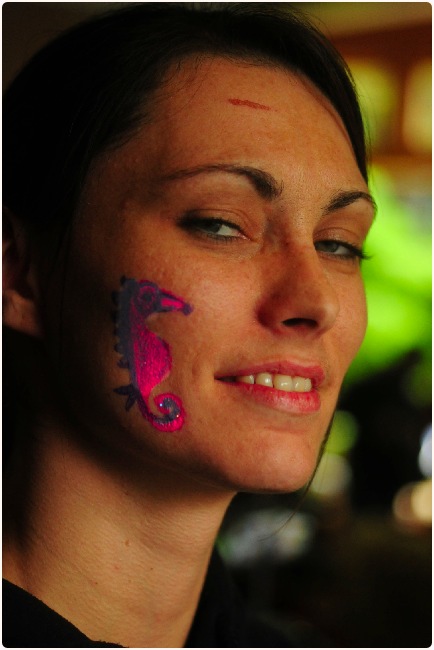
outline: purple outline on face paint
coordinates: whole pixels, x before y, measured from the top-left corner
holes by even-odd
[[[160,394],[154,398],[155,405],[162,415],[155,415],[149,408],[150,395],[155,386],[165,379],[170,373],[172,362],[169,345],[146,327],[145,320],[154,313],[180,311],[186,315],[192,313],[192,307],[171,293],[161,289],[156,284],[146,280],[140,281],[123,277],[121,281],[121,290],[113,293],[113,299],[118,309],[115,315],[116,328],[115,333],[119,338],[119,342],[115,345],[115,350],[123,356],[118,363],[120,367],[129,369],[131,384],[115,388],[114,392],[127,397],[125,408],[127,412],[136,402],[143,417],[160,431],[171,432],[179,430],[184,425],[185,415],[181,400],[177,396],[170,393]]]

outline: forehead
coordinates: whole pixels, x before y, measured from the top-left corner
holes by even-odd
[[[144,126],[141,132],[110,158],[110,166],[114,165],[119,173],[123,165],[131,182],[137,173],[150,179],[166,175],[186,167],[223,163],[237,163],[262,167],[278,178],[296,173],[299,183],[311,183],[313,176],[324,178],[336,177],[331,184],[365,185],[357,166],[349,138],[340,118],[329,102],[309,80],[286,69],[260,64],[209,57],[202,60],[187,60],[168,71],[165,82],[155,98],[150,122]]]
[[[169,90],[167,94],[163,92],[162,97],[169,100],[169,105],[184,101],[188,95],[196,102],[206,101],[206,98],[215,100],[221,99],[225,100],[227,91],[233,90],[242,95],[246,91],[254,94],[267,96],[271,100],[277,101],[281,108],[285,107],[288,98],[292,104],[290,85],[295,92],[297,87],[304,87],[306,91],[328,110],[336,116],[337,114],[320,90],[304,75],[291,70],[279,64],[238,59],[224,58],[217,56],[206,55],[201,57],[188,57],[170,68],[163,81],[162,86]],[[267,110],[271,108],[258,102],[247,102],[246,106]],[[241,100],[232,104],[243,105],[245,101]]]
[[[199,62],[187,59],[167,76],[161,99],[157,104],[155,119],[156,125],[162,119],[179,127],[182,120],[192,123],[196,118],[202,122],[208,115],[210,131],[217,124],[229,128],[234,121],[257,127],[262,123],[265,129],[280,123],[288,127],[301,121],[308,130],[319,122],[319,125],[337,132],[350,144],[349,137],[337,112],[317,87],[306,77],[279,66],[275,66],[243,61],[236,61],[208,57]]]

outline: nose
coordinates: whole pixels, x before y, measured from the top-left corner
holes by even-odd
[[[313,246],[300,248],[297,252],[288,250],[274,255],[273,263],[267,263],[267,276],[265,296],[260,305],[259,312],[260,321],[266,326],[279,333],[297,332],[312,336],[318,336],[329,330],[334,324],[339,313],[340,305],[338,296],[324,265]]]

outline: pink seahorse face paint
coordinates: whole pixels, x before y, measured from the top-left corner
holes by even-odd
[[[182,428],[185,420],[185,413],[180,398],[170,393],[160,394],[153,398],[158,415],[150,409],[151,391],[170,374],[172,363],[170,349],[167,343],[147,328],[146,319],[154,313],[179,311],[186,315],[191,313],[192,307],[171,293],[162,289],[154,283],[145,280],[139,281],[133,279],[121,278],[121,291],[113,293],[113,299],[118,309],[116,313],[116,332],[119,340],[114,349],[123,356],[117,365],[130,371],[130,383],[113,390],[117,393],[127,397],[125,407],[127,411],[136,403],[143,417],[160,431],[173,432]]]

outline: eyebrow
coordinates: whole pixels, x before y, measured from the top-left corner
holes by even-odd
[[[254,167],[220,163],[204,165],[191,168],[178,170],[163,177],[163,181],[171,181],[185,178],[189,178],[197,175],[222,172],[245,177],[249,180],[259,195],[268,200],[274,200],[281,196],[283,189],[283,183],[279,184],[273,176],[263,170]]]
[[[377,205],[372,195],[367,192],[355,190],[351,190],[349,191],[340,191],[335,194],[330,201],[324,208],[324,214],[329,214],[340,209],[342,209],[350,205],[360,199],[368,201],[374,211],[374,216],[377,211]]]
[[[223,172],[239,176],[244,176],[249,180],[259,195],[269,201],[279,198],[282,194],[284,187],[283,182],[278,182],[270,173],[255,167],[231,164],[219,163],[216,163],[177,170],[162,177],[160,180],[164,182],[193,177],[202,174],[207,174]],[[376,213],[377,207],[375,201],[371,195],[367,192],[355,190],[337,192],[323,210],[324,214],[328,214],[348,206],[361,199],[368,201]]]

